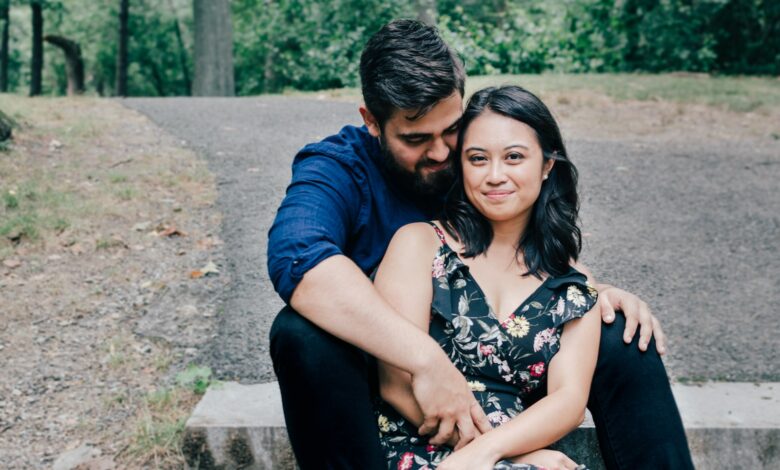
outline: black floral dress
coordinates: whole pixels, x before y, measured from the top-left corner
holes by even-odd
[[[491,423],[495,426],[505,423],[545,395],[548,364],[560,348],[559,342],[564,322],[583,316],[597,301],[597,291],[586,284],[586,277],[572,267],[564,276],[548,277],[539,288],[524,301],[506,321],[499,322],[486,300],[483,292],[457,254],[448,246],[440,229],[432,223],[442,243],[432,263],[433,292],[429,333],[441,346],[454,364],[464,375]],[[453,449],[445,446],[433,446],[417,434],[416,428],[387,403],[378,398],[376,408],[381,442],[387,457],[389,470],[434,469]],[[538,467],[502,461],[496,464],[495,469],[528,470]]]

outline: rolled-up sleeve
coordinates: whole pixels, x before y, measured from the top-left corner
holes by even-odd
[[[303,159],[294,165],[292,181],[281,204],[269,233],[267,254],[269,274],[276,291],[288,305],[292,294],[305,273],[329,257],[343,253],[351,230],[358,218],[362,202],[360,185],[353,172],[344,164],[332,158],[314,156]]]

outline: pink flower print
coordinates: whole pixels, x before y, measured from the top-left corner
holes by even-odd
[[[544,344],[548,344],[552,345],[557,342],[557,338],[555,335],[555,328],[549,328],[539,332],[535,337],[533,348],[535,353],[541,350]]]
[[[495,411],[488,414],[487,417],[491,424],[498,426],[507,422],[510,421],[510,417],[501,411]]]
[[[437,278],[441,277],[445,275],[444,258],[443,256],[438,256],[433,260],[432,275],[433,278]]]
[[[397,469],[400,470],[408,470],[412,467],[414,458],[414,454],[411,452],[406,452],[401,456],[401,460],[398,462]]]
[[[426,452],[430,453],[435,452],[439,450],[439,447],[435,445],[428,444],[426,447]]]
[[[484,357],[487,357],[493,354],[495,351],[494,347],[491,345],[481,345],[480,344],[479,349],[481,353]]]
[[[544,374],[545,370],[545,366],[544,362],[539,362],[530,366],[529,367],[531,376],[536,377],[540,377]]]

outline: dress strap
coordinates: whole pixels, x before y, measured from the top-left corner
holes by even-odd
[[[428,223],[432,226],[438,237],[442,245],[447,245],[446,240],[444,234],[440,228],[432,221],[428,221]]]

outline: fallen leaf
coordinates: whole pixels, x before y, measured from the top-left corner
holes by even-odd
[[[11,258],[3,260],[3,265],[11,269],[19,268],[18,267],[22,264],[20,260]]]
[[[174,226],[170,226],[159,232],[158,233],[159,236],[169,237],[180,236],[186,236],[186,233],[180,230]]]
[[[204,267],[197,270],[191,272],[190,275],[192,279],[203,277],[211,274],[216,275],[220,273],[215,263],[209,261]]]

